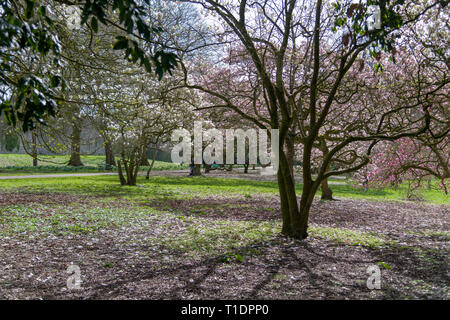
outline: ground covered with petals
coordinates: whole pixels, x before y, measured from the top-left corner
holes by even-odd
[[[449,299],[448,261],[450,239],[449,224],[450,204],[360,199],[338,197],[339,201],[314,201],[308,238],[302,242],[280,236],[280,205],[275,182],[223,178],[153,177],[147,181],[141,177],[136,187],[121,187],[114,177],[106,176],[20,181],[13,181],[0,185],[0,299],[324,299]],[[370,290],[367,286],[367,267],[377,265],[381,271],[381,290]],[[71,274],[66,270],[71,263],[80,267],[81,289],[68,289],[67,282]]]

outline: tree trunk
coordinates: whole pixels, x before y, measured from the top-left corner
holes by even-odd
[[[328,179],[324,179],[323,181],[322,179],[321,186],[322,193],[321,198],[323,200],[333,200],[332,194],[332,190],[329,188],[328,183]]]
[[[36,133],[34,129],[32,132],[32,153],[33,165],[34,167],[38,166],[38,162],[37,155],[38,157],[37,146],[37,138]]]
[[[126,185],[126,181],[124,177],[121,164],[121,160],[118,160],[117,162],[117,166],[119,178],[121,185]]]
[[[294,160],[295,154],[294,141],[292,136],[288,134],[285,141],[286,155],[286,156],[288,163],[289,169],[293,178],[294,178]]]
[[[307,236],[307,216],[305,224],[304,220],[304,214],[300,211],[298,206],[294,180],[291,172],[289,163],[285,153],[280,148],[279,167],[277,175],[280,194],[282,217],[282,232],[284,235],[298,239],[305,239]]]
[[[250,165],[246,164],[244,166],[244,173],[248,173],[248,170],[249,166]]]
[[[139,168],[139,165],[136,163],[134,155],[128,160],[127,160],[123,157],[122,156],[122,160],[118,160],[117,163],[118,173],[121,185],[123,185],[136,186],[137,176]],[[122,164],[123,163],[126,175],[126,179],[123,173]]]
[[[201,166],[200,164],[196,164],[194,165],[193,176],[201,176]]]
[[[139,163],[140,166],[149,166],[150,164],[147,157],[146,147],[142,152]]]
[[[131,184],[129,185],[136,186],[137,182],[137,177],[139,170],[139,163],[135,163],[135,164],[134,168],[131,168],[132,170],[134,169],[134,173],[133,171],[131,172],[132,174]]]
[[[111,142],[107,141],[105,144],[105,162],[107,166],[115,166],[115,162],[114,155],[112,149]]]
[[[80,153],[81,141],[81,126],[78,120],[75,120],[72,125],[71,146],[71,156],[68,163],[69,166],[83,166],[83,164],[81,161]]]
[[[146,176],[146,180],[149,180],[149,175],[155,162],[156,156],[156,151],[157,150],[153,149],[152,156],[152,161],[148,170],[147,171]]]
[[[322,193],[321,198],[323,200],[334,200],[332,196],[332,191],[328,184],[328,178],[326,178],[321,181],[321,189]],[[328,148],[326,144],[324,139],[321,143],[321,150],[323,154],[324,159],[328,156],[329,152]],[[330,167],[330,162],[326,167],[326,172],[328,172]]]

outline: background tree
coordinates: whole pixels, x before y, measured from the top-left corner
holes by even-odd
[[[35,121],[42,122],[46,115],[55,116],[57,108],[54,89],[64,88],[64,84],[59,75],[53,73],[51,68],[44,74],[27,73],[22,75],[17,79],[10,78],[10,70],[15,62],[10,61],[17,55],[35,56],[48,61],[58,68],[61,49],[60,41],[54,29],[55,19],[50,10],[58,4],[63,4],[76,8],[80,8],[80,25],[88,24],[92,32],[96,33],[100,22],[105,25],[111,25],[131,36],[118,36],[114,43],[114,49],[123,51],[126,57],[130,57],[133,62],[138,62],[149,72],[154,70],[160,79],[166,71],[171,71],[176,65],[177,56],[169,51],[165,51],[153,43],[153,39],[160,29],[149,25],[146,21],[152,5],[151,0],[143,0],[138,2],[133,0],[96,0],[92,1],[70,0],[39,1],[33,0],[6,0],[1,2],[0,13],[0,24],[1,28],[0,37],[0,112],[4,114],[8,123],[15,126],[17,121],[21,122],[24,131],[34,127]],[[134,38],[142,39],[151,50],[142,49]]]

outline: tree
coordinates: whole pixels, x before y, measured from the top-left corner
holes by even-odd
[[[216,108],[228,108],[261,128],[276,128],[280,131],[278,183],[280,191],[283,234],[300,239],[306,239],[310,208],[316,192],[324,180],[333,175],[344,174],[355,171],[365,166],[375,145],[381,141],[393,141],[407,137],[412,137],[427,133],[441,137],[447,134],[449,129],[441,126],[433,127],[434,120],[431,115],[432,103],[428,98],[432,94],[443,90],[450,80],[445,72],[440,74],[437,81],[430,83],[418,81],[402,96],[391,104],[388,110],[379,110],[375,108],[359,109],[360,114],[341,108],[340,95],[350,102],[351,97],[345,94],[347,83],[352,85],[352,92],[358,91],[358,82],[348,80],[350,70],[359,70],[364,53],[372,56],[374,69],[381,71],[383,67],[377,60],[382,52],[392,52],[396,41],[403,41],[398,34],[408,26],[417,24],[421,17],[431,12],[440,12],[446,4],[410,1],[380,2],[381,29],[371,29],[368,25],[368,6],[361,4],[355,6],[349,1],[332,2],[324,1],[285,1],[281,3],[273,1],[255,2],[241,1],[230,3],[212,0],[192,1],[198,3],[208,12],[213,12],[225,25],[223,32],[218,37],[226,37],[229,44],[242,47],[254,70],[255,83],[259,86],[265,109],[263,113],[256,110],[250,114],[243,110],[240,99],[216,88],[191,81],[185,76],[185,86],[199,90],[222,102],[210,106]],[[302,166],[303,186],[299,206],[289,157],[285,149],[290,133],[302,144]],[[312,178],[312,154],[321,138],[321,134],[335,117],[343,122],[328,141],[334,141],[319,166],[316,179]],[[230,63],[224,58],[220,62],[227,65],[231,74],[244,67],[242,63]],[[373,86],[381,93],[386,91],[382,84],[376,82],[375,74]],[[373,95],[367,95],[364,99],[370,99],[372,106],[377,102]],[[342,169],[332,169],[331,163],[340,163]],[[187,75],[190,66],[184,66]],[[414,2],[414,10],[409,10]],[[361,119],[355,123],[354,118]]]
[[[82,7],[80,14],[80,25],[88,24],[91,31],[97,33],[100,21],[103,25],[110,25],[127,34],[118,36],[114,43],[114,49],[123,51],[126,57],[131,59],[135,63],[139,62],[148,72],[155,71],[160,79],[166,71],[170,72],[177,66],[177,56],[172,52],[163,50],[154,44],[153,40],[161,30],[146,23],[152,4],[150,0],[135,1],[131,0],[95,0],[91,1],[73,0],[56,0],[42,3],[35,0],[6,0],[1,2],[0,9],[0,23],[1,27],[0,38],[0,114],[4,113],[7,122],[15,126],[18,121],[22,123],[23,132],[34,128],[36,122],[43,123],[43,119],[48,115],[54,117],[57,110],[54,90],[59,88],[64,89],[64,83],[61,78],[50,69],[44,74],[27,73],[16,79],[10,78],[10,72],[13,65],[12,61],[18,55],[33,56],[48,60],[56,69],[59,65],[61,47],[59,39],[55,30],[55,19],[51,13],[51,8],[62,4],[77,8]],[[139,39],[147,45],[147,50],[140,46],[138,41],[133,39]]]
[[[428,181],[432,178],[436,178],[440,180],[440,186],[447,195],[448,191],[448,180],[450,177],[449,165],[450,157],[449,141],[448,137],[436,140],[425,137],[416,137],[414,138],[404,138],[394,142],[387,142],[380,144],[371,161],[364,173],[364,177],[367,181],[368,185],[375,187],[397,186],[406,180],[410,182],[407,197],[410,198],[414,196],[413,191],[421,186],[424,181]],[[356,178],[362,180],[361,173]]]

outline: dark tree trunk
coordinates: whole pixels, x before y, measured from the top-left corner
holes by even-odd
[[[142,156],[140,158],[139,165],[142,166],[149,166],[150,164],[148,160],[147,155],[146,149],[145,147],[142,153]]]
[[[156,156],[156,151],[157,150],[153,149],[152,156],[152,161],[146,174],[146,180],[149,180],[149,176],[155,162]]]
[[[110,143],[109,141],[105,143],[105,162],[107,166],[113,166],[117,165],[115,163],[114,155],[112,150],[111,141]]]
[[[323,179],[321,183],[321,189],[322,193],[321,198],[323,200],[333,200],[332,194],[332,190],[329,187],[328,183],[328,179]]]
[[[294,141],[292,136],[291,135],[287,135],[285,142],[286,153],[286,157],[288,162],[289,169],[293,178],[294,178],[294,160],[295,154]]]
[[[301,210],[306,208],[305,206],[301,207],[300,211],[298,206],[294,180],[291,172],[289,163],[285,153],[280,149],[280,158],[278,174],[277,175],[280,194],[282,217],[282,232],[284,235],[298,239],[305,239],[307,236],[307,223],[309,210]],[[302,194],[303,199],[304,194]]]
[[[121,164],[121,160],[118,160],[117,162],[117,166],[119,178],[121,185],[126,185],[127,183],[126,179],[124,177]]]
[[[328,178],[326,178],[321,181],[321,189],[322,193],[321,198],[323,200],[334,200],[332,196],[332,191],[328,184]],[[329,151],[325,143],[326,142],[323,142],[322,149],[323,154],[323,158],[326,158],[329,153]],[[328,164],[326,168],[326,172],[328,172],[330,165]]]
[[[34,167],[38,166],[38,162],[37,155],[38,157],[37,146],[37,136],[35,131],[33,129],[32,134],[32,153],[33,165]]]
[[[244,173],[248,173],[248,170],[249,166],[250,165],[246,164],[244,166]]]
[[[117,163],[118,173],[121,185],[123,185],[136,186],[137,176],[139,168],[139,165],[135,156],[134,155],[128,160],[126,160],[122,155],[122,160],[118,160]],[[123,163],[125,171],[126,177],[124,176],[122,167],[122,163]]]
[[[196,164],[194,165],[193,176],[200,176],[201,174],[201,166],[200,164]]]
[[[68,163],[69,166],[83,166],[83,164],[81,161],[80,153],[81,141],[81,126],[78,120],[74,121],[72,126],[71,145],[71,156]]]
[[[256,165],[254,163],[252,166],[252,170],[256,170]]]

